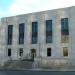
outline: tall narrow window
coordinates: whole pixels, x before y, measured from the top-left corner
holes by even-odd
[[[13,25],[8,25],[8,40],[7,41],[8,45],[11,45],[12,43],[12,37],[13,29]]]
[[[64,18],[62,19],[61,20],[61,42],[64,43],[68,43],[69,41],[69,29],[68,22],[68,18]]]
[[[52,43],[52,20],[46,20],[46,43]]]
[[[47,48],[47,56],[51,56],[51,48]]]
[[[20,48],[19,51],[19,56],[23,56],[23,48]]]
[[[31,40],[32,44],[36,44],[37,43],[38,31],[38,22],[32,22],[32,42]]]
[[[9,48],[8,51],[8,56],[11,56],[11,48]]]
[[[22,24],[19,24],[19,44],[24,44],[24,23],[20,23]]]
[[[63,47],[63,56],[68,56],[68,48],[67,47]]]

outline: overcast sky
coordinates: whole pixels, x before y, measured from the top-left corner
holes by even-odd
[[[75,6],[75,0],[0,0],[0,18],[3,17],[12,16],[16,15],[29,13],[34,12],[48,10],[60,8],[66,7]]]

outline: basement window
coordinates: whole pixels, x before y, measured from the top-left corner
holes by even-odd
[[[47,56],[51,56],[51,48],[47,48]]]
[[[11,48],[9,48],[8,51],[8,56],[11,56]]]
[[[23,48],[20,48],[19,51],[19,56],[23,56]]]
[[[63,56],[68,56],[68,48],[67,47],[63,47]]]

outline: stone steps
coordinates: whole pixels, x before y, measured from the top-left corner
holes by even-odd
[[[33,66],[34,62],[32,61],[22,61],[18,60],[20,61],[10,61],[6,63],[5,64],[3,67],[3,68],[10,69],[21,69],[19,68],[27,69],[31,69],[35,66]]]

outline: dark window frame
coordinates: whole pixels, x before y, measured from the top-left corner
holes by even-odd
[[[52,20],[46,20],[46,43],[52,43],[53,42],[52,35]],[[49,39],[49,37],[50,37],[50,38]]]
[[[51,52],[51,48],[47,48],[47,56],[51,56],[52,55]]]
[[[19,26],[19,44],[24,44],[24,33],[25,29],[24,26],[25,28],[25,23],[20,23]]]
[[[12,41],[13,35],[13,25],[8,25],[8,32],[7,43],[8,45],[12,45]]]
[[[11,48],[8,48],[8,55],[10,58],[11,54]]]
[[[69,25],[68,18],[61,18],[61,43],[68,43],[69,41]],[[67,38],[62,38],[65,37]]]
[[[37,44],[38,38],[38,22],[32,22],[32,33],[31,40],[31,44]]]
[[[23,56],[23,48],[20,48],[19,51],[19,56]]]
[[[61,34],[64,35],[69,35],[69,27],[68,18],[62,18],[61,21]],[[67,21],[67,22],[66,23],[66,21]]]

